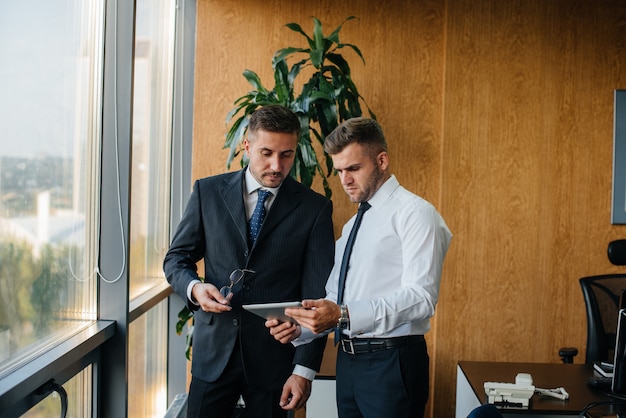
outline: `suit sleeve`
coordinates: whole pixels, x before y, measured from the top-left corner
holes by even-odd
[[[307,245],[303,271],[302,286],[302,299],[316,299],[325,297],[325,285],[334,262],[334,233],[332,221],[332,203],[328,200],[318,214],[310,235]],[[297,347],[294,358],[294,363],[314,370],[319,371],[326,342],[326,338],[317,338],[309,343]]]
[[[167,280],[177,294],[181,296],[190,310],[197,310],[197,306],[190,302],[187,296],[187,288],[191,281],[199,279],[197,272],[197,262],[203,258],[205,250],[204,233],[203,228],[199,182],[196,181],[184,212],[173,238],[169,249],[164,259],[164,270]]]

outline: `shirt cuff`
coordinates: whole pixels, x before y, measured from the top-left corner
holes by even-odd
[[[320,334],[315,334],[306,327],[301,327],[301,335],[290,342],[295,347],[297,347],[309,343],[315,339],[328,335],[333,329],[328,330]]]
[[[301,365],[295,365],[293,372],[293,374],[300,376],[310,381],[313,381],[315,377],[316,373],[316,371]]]
[[[365,333],[372,332],[374,321],[374,317],[370,302],[369,300],[364,300],[360,301],[352,301],[347,304],[349,319],[349,329],[342,330],[351,338],[357,335]]]
[[[197,306],[199,306],[199,304],[192,296],[192,289],[194,285],[202,282],[199,280],[192,280],[189,284],[187,288],[187,299],[193,304]]]

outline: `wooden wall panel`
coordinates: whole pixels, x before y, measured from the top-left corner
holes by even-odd
[[[609,239],[626,236],[624,227],[610,225],[613,90],[625,86],[626,65],[623,32],[626,15],[623,2],[555,1],[463,1],[448,2],[444,115],[444,142],[442,180],[442,211],[456,235],[445,267],[445,279],[437,315],[436,375],[443,380],[435,382],[435,409],[450,417],[453,411],[442,407],[449,399],[456,361],[460,359],[541,362],[559,362],[558,347],[577,346],[581,351],[576,362],[583,362],[586,326],[582,296],[577,280],[583,276],[619,270],[607,261],[606,248]]]
[[[605,254],[608,240],[626,236],[626,227],[610,225],[613,89],[626,87],[626,1],[520,0],[395,1],[392,5],[379,1],[226,0],[198,0],[193,178],[224,172],[226,151],[222,149],[226,116],[235,99],[251,88],[241,74],[246,67],[257,72],[269,87],[273,85],[270,60],[277,48],[302,45],[301,37],[283,26],[296,21],[308,32],[312,27],[311,15],[321,19],[327,33],[352,14],[360,18],[343,26],[341,41],[357,44],[364,54],[366,66],[347,51],[359,89],[377,115],[389,140],[392,168],[403,185],[438,206],[454,235],[444,270],[441,297],[428,339],[433,374],[429,416],[438,418],[454,416],[455,366],[458,360],[480,360],[558,362],[557,348],[572,344],[584,350],[585,324],[582,297],[576,280],[581,276],[620,270],[610,265]],[[336,180],[332,178],[336,231],[355,211]]]

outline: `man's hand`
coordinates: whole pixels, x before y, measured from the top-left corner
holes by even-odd
[[[285,314],[297,320],[300,325],[310,329],[313,333],[318,334],[336,326],[340,315],[340,306],[333,302],[325,299],[318,299],[316,300],[302,300],[302,307],[306,309],[298,308],[285,308]]]
[[[210,312],[219,313],[232,310],[232,309],[229,305],[230,299],[233,297],[231,293],[228,298],[224,298],[217,287],[209,283],[196,283],[192,288],[191,294],[195,301],[200,305],[200,309],[206,312]]]
[[[275,339],[285,345],[301,335],[301,329],[298,325],[291,322],[282,322],[276,319],[272,319],[265,322],[265,326],[270,329],[270,333]]]
[[[280,405],[283,410],[295,410],[304,407],[311,393],[311,381],[300,376],[293,374],[285,382],[280,400]]]

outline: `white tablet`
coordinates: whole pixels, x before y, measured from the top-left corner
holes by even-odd
[[[273,319],[277,319],[284,322],[298,323],[295,319],[284,314],[284,309],[290,307],[300,307],[302,306],[300,302],[281,302],[279,303],[268,303],[244,305],[241,307],[255,314],[268,320]]]

